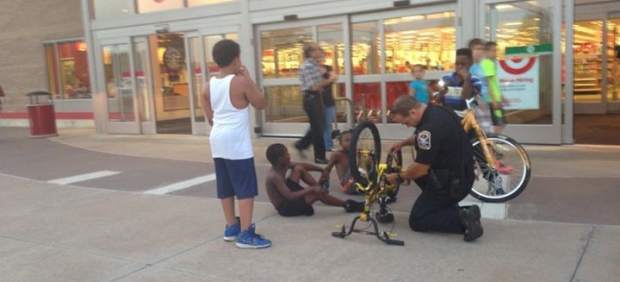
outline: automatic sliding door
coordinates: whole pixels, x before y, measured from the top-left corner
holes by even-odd
[[[135,81],[133,75],[131,60],[130,45],[125,43],[117,44],[103,45],[101,49],[103,68],[103,72],[107,102],[107,125],[109,133],[117,133],[136,134],[140,133],[139,118],[137,115],[137,108],[135,91]]]

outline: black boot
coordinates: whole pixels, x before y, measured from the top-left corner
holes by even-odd
[[[481,216],[479,207],[476,205],[472,205],[474,206],[464,207],[460,209],[459,214],[461,221],[465,228],[464,241],[470,242],[475,240],[483,235],[483,229],[480,220]]]

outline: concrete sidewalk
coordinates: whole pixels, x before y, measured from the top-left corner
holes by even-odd
[[[240,250],[222,240],[223,221],[218,200],[213,199],[173,196],[152,196],[136,193],[53,185],[0,174],[0,280],[7,281],[404,281],[615,281],[620,274],[617,264],[620,259],[620,227],[614,226],[518,221],[484,221],[485,235],[476,243],[464,243],[461,236],[414,233],[408,230],[405,214],[397,214],[395,232],[407,244],[403,247],[387,246],[370,236],[356,234],[344,240],[333,238],[329,235],[340,224],[349,222],[353,215],[343,213],[341,209],[319,206],[315,216],[310,218],[282,218],[276,215],[269,204],[257,203],[255,214],[259,232],[274,241],[273,247],[266,250]]]

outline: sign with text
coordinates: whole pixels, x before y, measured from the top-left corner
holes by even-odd
[[[497,74],[501,92],[503,97],[509,101],[509,105],[504,108],[509,109],[539,109],[539,56],[533,56],[531,57],[508,57],[504,60],[500,60]]]

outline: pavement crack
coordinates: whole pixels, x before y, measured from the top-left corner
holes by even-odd
[[[593,225],[587,235],[586,242],[582,248],[576,265],[570,279],[571,282],[575,281],[575,279],[576,275],[588,248],[593,237],[596,227],[597,226]]]

